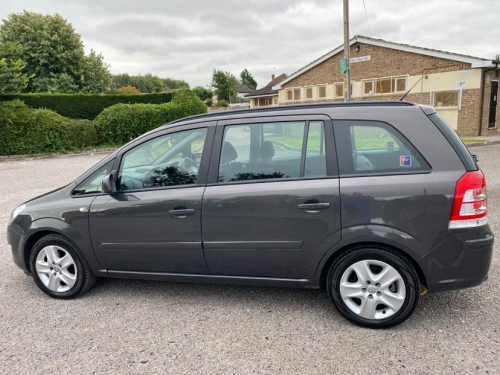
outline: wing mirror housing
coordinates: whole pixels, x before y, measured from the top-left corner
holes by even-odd
[[[104,176],[101,185],[103,193],[107,194],[111,194],[115,192],[116,190],[116,182],[113,173],[111,173]]]

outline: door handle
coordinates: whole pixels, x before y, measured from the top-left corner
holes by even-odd
[[[307,211],[308,212],[313,212],[315,213],[320,211],[318,210],[329,208],[331,204],[327,203],[307,203],[305,204],[299,204],[298,207],[299,209],[303,209]]]
[[[196,213],[194,209],[189,209],[183,208],[181,209],[177,209],[169,210],[169,214],[170,214],[178,218],[184,218],[188,215]]]

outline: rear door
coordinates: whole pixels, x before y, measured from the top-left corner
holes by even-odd
[[[326,116],[286,116],[266,118],[251,118],[218,122],[212,154],[207,187],[204,194],[202,209],[202,224],[204,251],[207,264],[212,274],[222,275],[300,279],[312,278],[322,256],[340,240],[340,220],[339,185],[331,120]]]

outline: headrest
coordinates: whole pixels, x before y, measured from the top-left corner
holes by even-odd
[[[221,164],[225,164],[235,160],[237,159],[238,155],[235,149],[232,145],[232,144],[224,140],[222,148],[221,160]]]
[[[260,151],[260,156],[261,160],[267,160],[272,158],[275,154],[274,146],[272,142],[270,141],[264,141],[261,146]]]

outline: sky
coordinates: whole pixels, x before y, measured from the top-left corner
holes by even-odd
[[[24,10],[49,14],[58,13],[69,21],[81,36],[87,52],[92,49],[102,53],[113,74],[123,73],[140,74],[152,73],[160,76],[186,80],[192,87],[209,85],[213,69],[227,70],[237,76],[245,68],[249,70],[261,88],[269,82],[272,74],[292,73],[343,43],[342,0],[140,0],[0,0],[0,18],[4,19],[11,13],[18,13]],[[500,51],[500,0],[365,0],[366,12],[362,0],[350,0],[351,37],[355,34],[419,46],[493,59]]]

